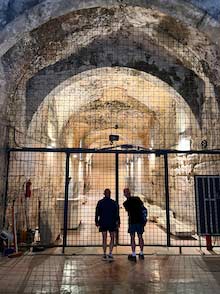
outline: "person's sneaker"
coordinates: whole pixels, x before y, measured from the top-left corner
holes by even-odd
[[[137,262],[136,261],[136,256],[134,256],[131,254],[129,255],[128,256],[128,260],[133,261]]]
[[[140,260],[144,260],[144,254],[139,254],[139,258]]]
[[[108,255],[107,258],[108,261],[110,262],[114,261],[114,257],[112,255]]]
[[[103,261],[107,261],[107,255],[105,253],[102,258]]]

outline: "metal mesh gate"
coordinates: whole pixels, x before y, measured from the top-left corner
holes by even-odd
[[[47,246],[54,244],[60,233],[63,226],[64,212],[64,207],[62,201],[58,201],[64,197],[65,179],[65,154],[61,153],[39,152],[10,152],[10,162],[8,176],[8,182],[6,220],[5,226],[12,231],[12,205],[15,209],[16,226],[18,237],[18,241],[19,245],[28,245],[39,244]]]
[[[70,174],[71,179],[69,187],[69,214],[73,215],[73,219],[77,213],[78,214],[74,228],[68,227],[67,238],[67,246],[94,246],[101,245],[101,235],[95,225],[95,210],[97,203],[103,196],[104,189],[109,188],[112,193],[112,197],[115,201],[115,158],[114,154],[90,153],[85,154],[71,154],[70,159],[70,164],[73,168]],[[83,157],[86,160],[82,160]]]
[[[130,237],[128,233],[128,216],[123,206],[123,202],[126,200],[123,194],[123,187],[130,187],[134,196],[138,196],[144,203],[148,210],[148,222],[145,228],[144,239],[146,245],[167,245],[167,237],[165,229],[166,225],[166,199],[165,192],[164,169],[164,160],[163,156],[157,158],[154,152],[151,154],[122,154],[119,156],[121,159],[121,165],[119,165],[119,185],[120,189],[119,198],[120,213],[121,219],[121,225],[119,233],[119,245],[130,245]],[[157,218],[159,217],[163,218],[163,223],[157,225]]]
[[[195,192],[195,176],[219,175],[218,164],[220,160],[220,155],[217,151],[209,154],[205,151],[201,153],[183,153],[165,151],[123,150],[99,151],[79,149],[77,151],[71,150],[53,150],[25,151],[19,150],[10,152],[10,162],[8,176],[8,188],[6,208],[6,225],[10,231],[12,224],[12,205],[15,207],[16,226],[19,246],[70,246],[101,246],[101,236],[95,225],[95,208],[97,203],[103,196],[104,189],[108,187],[111,191],[111,197],[119,203],[121,224],[118,234],[118,245],[129,245],[130,239],[127,232],[128,226],[128,217],[123,205],[125,199],[123,195],[123,187],[129,187],[134,195],[141,198],[148,210],[148,222],[145,228],[144,238],[146,246],[152,245],[157,246],[206,246],[205,236],[200,236],[197,226],[198,207]],[[219,247],[218,234],[214,234],[214,245]]]
[[[198,217],[197,211],[198,207],[197,203],[196,186],[195,177],[202,176],[219,175],[220,171],[218,165],[220,159],[220,155],[218,152],[214,153],[206,153],[208,154],[194,153],[189,154],[183,153],[169,154],[169,184],[170,208],[171,212],[170,219],[171,245],[174,246],[206,246],[206,240],[205,236],[209,234],[208,230],[201,238],[197,225]],[[213,234],[213,245],[220,246],[217,234]]]

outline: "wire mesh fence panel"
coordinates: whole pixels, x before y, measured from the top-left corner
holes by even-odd
[[[111,189],[111,198],[115,201],[115,155],[111,154],[91,153],[87,154],[72,154],[70,158],[70,175],[71,179],[69,185],[69,211],[68,211],[70,223],[68,226],[67,246],[76,245],[82,246],[101,245],[102,243],[102,237],[98,227],[95,224],[95,214],[98,201],[104,197],[104,189]]]
[[[10,161],[8,182],[7,205],[7,226],[9,230],[13,230],[12,211],[12,206],[14,205],[15,216],[16,220],[16,228],[18,236],[18,244],[23,246],[28,245],[43,245],[47,246],[61,243],[60,239],[62,227],[63,215],[63,208],[59,201],[64,198],[65,176],[65,157],[63,153],[37,152],[11,152]]]
[[[28,46],[35,46],[35,41],[42,45],[37,52],[32,52],[33,56],[26,54],[33,61],[28,63],[23,77],[16,92],[13,97],[15,101],[11,106],[12,123],[15,128],[15,135],[10,144],[15,146],[50,147],[90,147],[101,148],[109,146],[109,134],[119,135],[119,144],[130,144],[158,149],[168,148],[187,149],[191,148],[199,149],[202,140],[200,114],[199,108],[206,96],[212,96],[212,90],[204,81],[205,77],[197,56],[190,49],[167,33],[166,21],[159,26],[156,35],[152,35],[153,23],[142,26],[130,26],[127,32],[120,23],[116,23],[113,19],[109,29],[107,24],[94,30],[93,24],[86,20],[87,24],[83,38],[77,39],[77,32],[72,31],[69,22],[74,20],[73,15],[66,19],[61,27],[71,30],[65,35],[66,41],[63,51],[59,42],[51,42],[49,47],[50,31],[54,32],[55,22],[47,30],[42,32],[44,26],[33,32],[34,44],[31,40]],[[208,124],[212,120],[204,113],[205,121],[203,132],[203,137],[208,136]],[[181,60],[185,56],[188,67],[183,65]],[[212,113],[217,115],[217,109],[213,108]],[[23,50],[20,59],[25,57]],[[78,46],[76,40],[80,41]]]
[[[120,155],[121,159],[121,164],[119,170],[120,196],[119,200],[121,220],[121,224],[119,232],[119,244],[124,245],[130,244],[130,236],[128,233],[128,215],[123,206],[123,202],[127,199],[123,195],[123,188],[127,187],[130,188],[132,196],[138,196],[143,202],[148,211],[148,221],[145,227],[144,237],[145,245],[167,245],[166,222],[166,201],[164,185],[165,185],[164,178],[164,160],[163,156],[158,157],[153,153],[151,154],[134,154]]]
[[[200,208],[198,201],[197,185],[195,181],[195,176],[202,176],[205,178],[212,176],[220,175],[220,154],[178,154],[169,155],[169,180],[170,202],[170,207],[171,213],[170,217],[171,231],[171,245],[176,246],[206,246],[206,239],[205,234],[201,237],[197,226],[199,219],[199,217],[205,218],[204,212],[200,217]],[[216,185],[217,191],[204,191],[205,197],[209,198],[208,194],[213,194],[213,201],[214,199],[214,192],[218,200],[218,192],[220,188],[219,181]],[[219,246],[219,239],[216,235],[213,239],[213,245]],[[207,230],[207,235],[211,234]],[[217,205],[216,207],[216,213],[217,211]],[[214,218],[215,213],[213,213]]]
[[[99,150],[104,149],[157,150],[194,150],[219,148],[219,126],[217,122],[219,115],[215,89],[207,77],[208,71],[200,54],[189,47],[189,36],[195,36],[195,32],[161,15],[156,19],[154,10],[150,10],[145,14],[137,8],[132,8],[132,12],[126,9],[116,8],[94,9],[91,18],[81,10],[61,18],[59,22],[52,20],[31,32],[27,40],[20,40],[18,44],[6,53],[2,61],[8,76],[12,76],[9,98],[10,128],[9,145],[19,149],[26,147],[32,148],[85,149]],[[188,244],[198,244],[198,239],[194,233],[196,217],[192,173],[197,166],[207,166],[207,170],[211,169],[214,156],[207,157],[207,163],[200,162],[205,156],[191,155],[191,162],[184,168],[184,155],[170,155],[169,177],[170,183],[170,212],[166,211],[165,170],[163,156],[157,157],[156,152],[148,155],[134,154],[120,155],[117,167],[114,154],[81,154],[73,152],[70,156],[69,177],[65,183],[65,157],[63,153],[13,152],[11,157],[8,193],[10,204],[16,199],[15,204],[21,210],[22,222],[21,228],[39,230],[42,244],[61,238],[64,232],[65,186],[68,190],[67,245],[101,245],[101,236],[94,222],[96,202],[103,196],[103,189],[110,188],[113,198],[119,202],[122,223],[118,235],[120,245],[130,244],[127,228],[127,215],[123,207],[123,187],[128,186],[134,195],[140,195],[149,211],[149,220],[145,228],[145,243],[149,245],[167,245],[167,224],[166,213],[170,213],[171,245]],[[22,197],[30,179],[32,192],[32,197]],[[22,72],[17,72],[17,65],[23,64]],[[141,19],[134,20],[139,14]],[[200,42],[196,48],[202,48]]]

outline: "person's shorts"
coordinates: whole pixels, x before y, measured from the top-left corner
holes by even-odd
[[[115,227],[99,227],[99,232],[103,232],[107,231],[112,232],[116,232],[117,230],[117,228]]]
[[[137,233],[138,234],[143,234],[144,232],[144,225],[142,224],[129,224],[128,231],[128,233],[133,234]]]

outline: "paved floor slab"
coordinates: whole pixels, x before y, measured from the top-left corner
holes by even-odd
[[[215,294],[220,293],[220,256],[209,256],[205,257],[197,256],[146,256],[144,261],[130,262],[125,255],[115,255],[115,262],[109,263],[101,260],[101,255],[93,256],[59,256],[38,255],[34,256],[24,256],[16,259],[0,258],[0,293],[6,294],[7,293],[60,293],[65,294],[74,293],[94,293],[99,294],[122,293],[165,293],[192,294],[196,293],[203,294]]]

